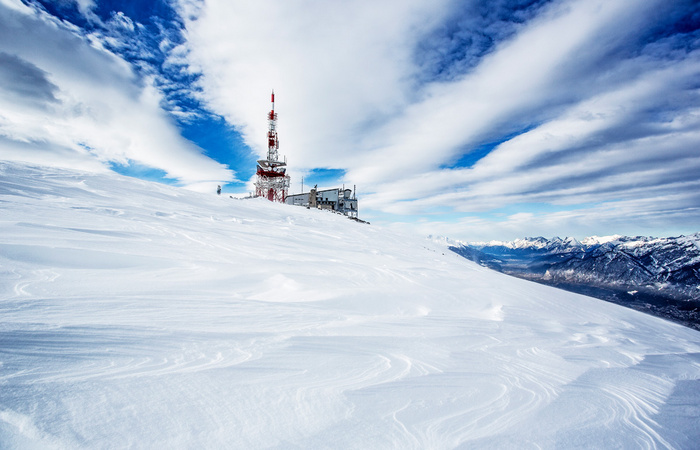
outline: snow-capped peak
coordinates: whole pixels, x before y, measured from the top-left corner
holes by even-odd
[[[616,234],[609,236],[591,236],[584,238],[580,243],[586,246],[600,245],[613,242],[618,242],[624,236]]]

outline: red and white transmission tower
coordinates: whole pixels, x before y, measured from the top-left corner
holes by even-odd
[[[268,136],[268,148],[267,159],[257,160],[257,179],[255,183],[255,197],[264,197],[271,201],[285,202],[290,184],[290,178],[286,173],[286,161],[280,161],[278,153],[279,143],[276,128],[277,115],[274,110],[274,89],[271,97],[272,109],[268,114],[268,121],[269,125]]]

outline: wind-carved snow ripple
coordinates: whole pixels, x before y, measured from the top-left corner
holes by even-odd
[[[429,443],[438,447],[450,448],[470,441],[495,435],[508,429],[556,397],[558,387],[570,380],[567,372],[556,367],[563,361],[555,355],[538,348],[532,348],[512,354],[499,350],[499,343],[494,339],[484,350],[490,355],[488,366],[484,366],[484,355],[477,347],[452,356],[451,369],[412,379],[403,380],[383,389],[384,394],[391,393],[386,402],[393,409],[392,418],[399,426],[395,430],[394,442],[416,447],[416,443]],[[380,394],[379,390],[371,389],[357,395]],[[401,430],[414,430],[409,439]],[[452,387],[448,396],[439,388]],[[413,399],[409,405],[401,399]]]
[[[315,417],[324,432],[317,435],[318,430],[306,430],[311,440],[305,441],[303,445],[312,446],[329,442],[321,437],[335,434],[331,430],[323,428],[358,422],[358,410],[367,406],[362,402],[357,402],[357,395],[368,390],[390,387],[406,378],[418,378],[441,371],[437,367],[401,352],[405,347],[405,340],[396,339],[396,344],[377,349],[375,337],[349,336],[299,336],[291,337],[276,348],[268,348],[262,358],[241,365],[235,370],[244,370],[247,375],[255,374],[261,381],[253,382],[256,389],[266,390],[266,379],[271,372],[269,364],[275,364],[275,372],[286,374],[283,378],[275,378],[275,387],[278,400],[275,406],[279,415],[289,414],[299,419],[298,427],[309,426],[305,418]],[[341,436],[350,437],[352,427],[348,425],[348,429],[341,431],[335,442],[340,446],[351,441],[345,441]],[[314,435],[321,441],[314,441]]]
[[[0,340],[3,344],[0,354],[5,360],[30,362],[31,370],[0,377],[0,383],[30,374],[33,379],[42,382],[80,382],[98,378],[102,380],[160,376],[200,372],[206,370],[225,368],[247,361],[253,354],[232,344],[230,340],[215,336],[177,336],[152,330],[121,328],[64,327],[55,329],[19,330],[0,330]]]

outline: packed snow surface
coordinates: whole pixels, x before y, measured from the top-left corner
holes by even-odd
[[[235,200],[117,176],[0,163],[0,448],[469,448],[654,447],[697,448],[700,411],[700,332],[603,301],[512,278],[481,267],[427,239],[400,235],[326,212],[255,200]]]

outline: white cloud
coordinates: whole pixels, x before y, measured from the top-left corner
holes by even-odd
[[[631,191],[640,198],[651,195],[651,188],[675,182],[692,168],[699,168],[695,143],[700,137],[700,117],[694,105],[668,113],[666,121],[652,124],[644,123],[645,113],[657,107],[659,102],[700,74],[700,53],[692,53],[687,59],[672,66],[641,73],[638,79],[616,89],[584,100],[564,111],[560,116],[502,144],[471,168],[430,171],[394,183],[378,184],[377,193],[368,199],[369,205],[398,213],[418,213],[428,207],[449,206],[459,211],[483,211],[515,203],[546,202],[556,204],[567,204],[599,201],[626,196]],[[653,133],[638,128],[653,127]],[[616,139],[611,135],[625,135]]]
[[[398,2],[378,2],[366,0],[349,2],[327,2],[296,0],[284,2],[209,1],[202,5],[197,18],[186,23],[190,63],[203,72],[202,83],[207,101],[212,108],[240,128],[246,142],[262,156],[265,152],[266,113],[269,108],[269,92],[274,88],[276,92],[282,153],[288,155],[291,163],[302,168],[351,166],[359,153],[364,151],[360,138],[375,120],[384,121],[405,106],[405,100],[411,93],[412,53],[416,40],[447,12],[446,1],[426,2],[417,0]]]
[[[425,235],[442,235],[467,242],[488,241],[493,239],[510,240],[524,237],[543,236],[547,237],[560,236],[571,236],[580,239],[593,235],[610,235],[613,230],[620,234],[634,236],[638,235],[659,236],[659,230],[664,230],[664,236],[675,236],[692,233],[687,224],[696,220],[700,215],[700,195],[692,193],[692,189],[700,193],[700,183],[694,183],[690,188],[677,186],[675,193],[670,189],[651,198],[641,198],[600,203],[594,206],[584,206],[564,209],[559,211],[545,211],[492,214],[488,216],[468,215],[452,221],[439,217],[407,222],[396,221],[386,226],[402,230],[409,230]],[[373,220],[371,215],[365,218]]]
[[[181,137],[177,128],[160,107],[161,96],[148,80],[139,80],[126,62],[103,49],[92,46],[60,23],[29,7],[20,8],[14,3],[12,11],[4,0],[0,5],[0,52],[11,56],[0,70],[11,71],[13,65],[34,68],[41,86],[53,86],[54,101],[30,104],[13,99],[12,86],[0,86],[0,135],[4,137],[1,149],[3,159],[19,159],[37,162],[50,162],[74,166],[79,159],[86,167],[95,167],[95,160],[103,164],[134,162],[164,171],[168,176],[186,185],[208,182],[212,185],[233,179],[233,173],[224,166],[204,156],[198,147]],[[46,158],[53,151],[62,157]]]
[[[537,121],[550,119],[559,109],[551,107],[589,94],[575,84],[577,78],[567,79],[572,66],[583,66],[584,60],[598,56],[594,50],[598,40],[606,41],[607,34],[627,34],[627,28],[610,30],[622,16],[634,23],[651,5],[650,1],[642,8],[632,2],[610,2],[578,1],[553,6],[527,26],[511,41],[503,43],[473,71],[460,80],[447,83],[438,83],[426,88],[423,101],[413,104],[397,119],[376,133],[376,147],[351,174],[362,182],[373,183],[382,182],[433,169],[449,162],[470,146],[474,146],[484,139],[509,133]],[[584,50],[593,55],[584,56]],[[386,167],[395,168],[388,173]]]

